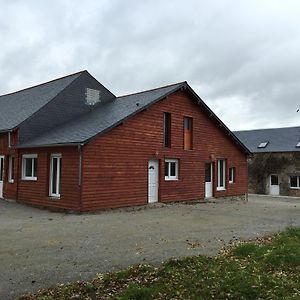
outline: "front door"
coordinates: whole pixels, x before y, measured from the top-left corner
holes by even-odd
[[[148,165],[148,203],[153,203],[158,201],[158,187],[159,169],[159,165],[158,160],[149,160]]]
[[[270,192],[269,190],[270,195],[279,195],[279,180],[278,175],[274,174],[273,174],[271,175],[270,176]]]
[[[213,183],[212,167],[212,163],[206,163],[205,166],[205,198],[209,198],[213,196],[212,190],[213,192],[213,186],[212,181]]]
[[[3,184],[4,168],[4,156],[0,156],[0,198],[3,198]]]

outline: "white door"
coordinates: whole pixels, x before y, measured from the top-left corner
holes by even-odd
[[[159,165],[158,160],[149,160],[148,165],[148,203],[153,203],[158,201],[158,187],[159,169]]]
[[[213,188],[213,180],[212,163],[206,163],[205,166],[205,198],[209,198],[213,196],[213,192],[212,194]]]
[[[270,180],[269,178],[270,182],[270,187],[269,191],[270,195],[279,195],[279,180],[278,176],[279,175],[274,174],[270,175]]]
[[[3,183],[4,167],[4,156],[0,156],[0,198],[3,198]]]

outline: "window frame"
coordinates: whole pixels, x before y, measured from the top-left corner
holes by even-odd
[[[49,189],[49,197],[56,198],[60,198],[61,196],[61,160],[62,156],[61,153],[54,153],[50,155],[50,162]],[[56,179],[56,191],[58,191],[58,193],[54,193],[52,192],[53,182],[53,166],[54,158],[58,159],[57,169],[56,172],[57,172]]]
[[[8,161],[8,182],[10,183],[14,183],[14,171],[15,157],[13,156],[9,156]]]
[[[171,113],[167,112],[164,112],[163,115],[163,144],[165,148],[171,148]]]
[[[183,119],[183,147],[185,151],[193,150],[193,118],[188,116],[184,116]],[[190,136],[190,141],[189,146],[188,144],[186,148],[186,136],[187,132]]]
[[[234,167],[230,167],[229,170],[229,180],[228,180],[230,184],[232,184],[236,182],[236,168]]]
[[[38,155],[36,154],[23,154],[22,157],[22,180],[31,181],[37,181],[37,163]],[[31,159],[31,168],[32,168],[31,172],[32,176],[26,176],[26,159]],[[36,176],[34,176],[34,160],[36,160]]]
[[[294,190],[300,189],[300,175],[289,175],[289,188],[292,189],[296,189]],[[296,177],[297,179],[297,185],[296,187],[292,187],[291,184],[291,177]]]
[[[222,191],[226,190],[226,160],[224,159],[218,159],[217,162],[217,191]],[[221,160],[223,163],[223,179],[221,183],[220,168],[220,164]],[[222,182],[222,186],[221,184]]]
[[[165,159],[164,163],[165,171],[165,181],[177,181],[179,178],[179,159]],[[171,176],[171,163],[175,163],[175,176]],[[166,165],[168,162],[168,175],[166,175]]]

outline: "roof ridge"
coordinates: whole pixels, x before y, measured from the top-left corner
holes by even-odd
[[[235,132],[242,132],[257,131],[269,130],[284,129],[299,128],[300,128],[300,126],[289,126],[285,127],[281,127],[267,128],[254,129],[240,130],[232,131]]]
[[[152,91],[164,88],[173,86],[181,84],[184,84],[188,82],[184,81],[181,81],[183,82],[179,82],[171,84],[170,84],[163,86],[158,87],[146,90],[142,90],[142,91],[131,93],[119,96],[117,96],[117,98],[121,98],[134,95],[143,93]]]
[[[17,91],[11,92],[4,94],[0,95],[0,98],[4,96],[6,96],[14,94],[21,92],[44,85],[48,84],[52,82],[56,81],[69,77],[86,72],[89,72],[86,70],[82,70],[68,75],[62,76],[58,78],[53,79],[42,83],[25,88],[22,89]]]

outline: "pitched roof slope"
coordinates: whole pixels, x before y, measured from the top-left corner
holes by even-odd
[[[249,148],[251,152],[255,153],[278,152],[285,152],[300,151],[300,147],[295,147],[300,141],[300,127],[286,127],[284,128],[260,129],[255,130],[237,131],[233,133]],[[264,142],[268,142],[264,148],[257,147]]]
[[[171,85],[134,94],[119,97],[109,102],[99,105],[89,112],[74,120],[52,130],[19,146],[23,148],[30,147],[44,146],[64,144],[75,144],[84,143],[98,134],[105,132],[116,126],[137,113],[145,109],[149,106],[182,87],[186,82],[182,82]]]
[[[69,85],[72,82],[79,77],[82,72],[77,73],[73,74],[57,79],[35,86],[28,88],[12,93],[0,96],[0,132],[9,130],[13,129],[36,112],[50,101]]]

